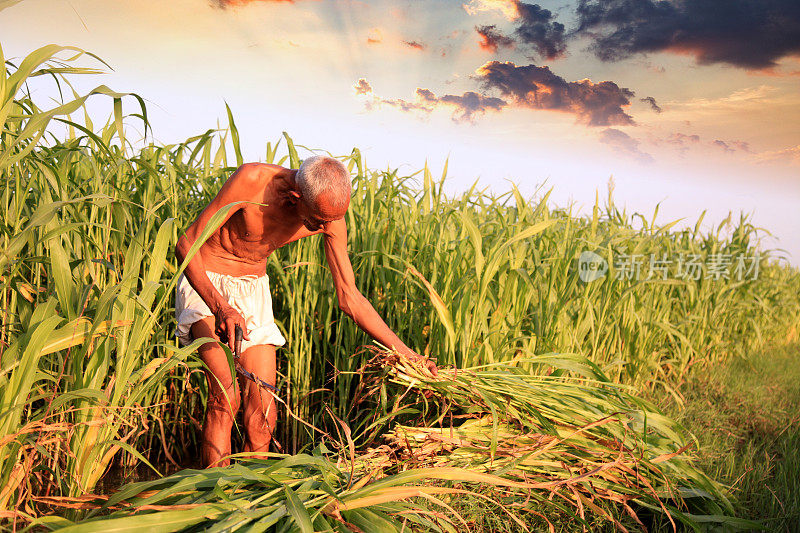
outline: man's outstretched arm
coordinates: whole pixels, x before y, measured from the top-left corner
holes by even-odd
[[[386,347],[393,348],[402,354],[414,359],[426,359],[415,352],[405,345],[394,332],[390,329],[367,299],[360,292],[356,287],[352,267],[347,250],[347,237],[345,221],[341,219],[325,223],[324,231],[326,257],[332,275],[340,309],[346,313],[360,328]],[[427,360],[427,366],[436,374],[436,367],[432,360]]]

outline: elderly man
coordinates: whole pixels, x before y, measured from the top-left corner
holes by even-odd
[[[386,324],[357,288],[346,247],[347,236],[344,218],[351,196],[350,175],[342,163],[334,158],[315,156],[304,161],[297,171],[274,165],[254,163],[242,165],[230,176],[217,195],[178,241],[175,253],[180,263],[216,213],[227,204],[242,202],[229,209],[218,227],[189,262],[178,284],[176,302],[177,334],[183,345],[195,338],[208,337],[227,344],[234,350],[236,326],[244,331],[240,361],[244,370],[274,386],[276,378],[276,348],[286,342],[274,321],[266,265],[269,255],[286,244],[311,235],[321,234],[340,309],[353,319],[358,326],[382,344],[414,359],[422,360],[435,373],[435,365],[408,348]],[[209,394],[202,434],[202,461],[205,467],[230,464],[223,457],[230,453],[232,424],[241,402],[240,393],[231,374],[224,351],[216,341],[200,347],[199,353],[206,366]],[[242,382],[244,398],[245,451],[267,451],[275,427],[277,415],[272,394],[264,388]]]

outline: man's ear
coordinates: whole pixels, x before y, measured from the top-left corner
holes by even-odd
[[[292,204],[297,203],[297,201],[301,198],[301,194],[298,191],[294,190],[289,190],[287,194],[289,200]]]

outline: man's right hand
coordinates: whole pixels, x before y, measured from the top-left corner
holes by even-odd
[[[235,331],[237,324],[242,330],[244,339],[249,340],[248,332],[245,320],[239,312],[231,306],[227,305],[218,309],[214,314],[215,318],[215,332],[223,343],[228,345],[231,351],[235,353]]]
[[[438,377],[438,368],[433,360],[425,356],[411,352],[414,354],[411,358],[421,364],[429,370],[433,375]]]

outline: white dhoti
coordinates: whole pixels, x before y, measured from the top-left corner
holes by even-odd
[[[275,323],[269,286],[269,279],[267,275],[259,276],[251,275],[238,277],[206,271],[210,281],[228,303],[242,315],[246,322],[249,340],[242,340],[242,351],[254,345],[269,344],[280,346],[285,344],[286,340]],[[191,285],[184,275],[180,275],[176,289],[176,311],[177,326],[176,335],[183,346],[192,342],[191,326],[199,320],[213,315],[210,309]]]

